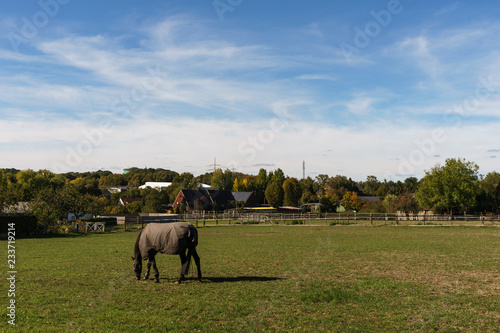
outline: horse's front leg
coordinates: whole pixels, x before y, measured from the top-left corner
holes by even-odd
[[[153,267],[155,275],[153,276],[155,277],[154,281],[155,283],[159,283],[159,272],[157,268],[156,262],[153,257]]]
[[[154,282],[157,283],[159,282],[159,272],[156,265],[155,257],[156,253],[150,253],[148,258],[148,262],[145,277],[144,275],[144,280],[150,279],[149,278],[149,276],[151,267],[152,265],[154,270],[155,276]]]
[[[148,263],[147,265],[145,274],[143,278],[144,280],[148,280],[149,279],[151,264],[152,266],[152,262],[151,258],[148,259]]]

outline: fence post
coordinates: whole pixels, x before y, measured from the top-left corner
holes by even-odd
[[[426,215],[424,212],[423,217],[423,224],[425,227],[426,223],[425,225],[426,219]]]
[[[373,215],[374,214],[370,213],[370,223],[373,227]]]
[[[396,213],[395,217],[396,225],[399,225],[399,215]]]

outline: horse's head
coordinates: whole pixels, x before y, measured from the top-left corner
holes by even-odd
[[[140,276],[142,271],[142,260],[139,258],[134,258],[132,257],[134,263],[133,268],[133,269],[135,273],[137,281],[138,280],[140,280]]]

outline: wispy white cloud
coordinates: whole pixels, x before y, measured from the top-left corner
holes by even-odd
[[[346,108],[347,106],[348,111],[354,114],[360,115],[365,113],[369,110],[372,105],[376,100],[376,99],[368,97],[360,97],[346,103]]]
[[[413,31],[395,42],[391,38],[399,34],[381,36],[377,43],[388,46],[368,50],[353,55],[349,64],[336,44],[330,41],[323,22],[304,24],[294,29],[307,43],[287,43],[284,48],[271,43],[247,42],[240,31],[229,37],[208,24],[188,16],[173,16],[158,22],[147,22],[130,38],[131,32],[78,35],[73,33],[33,40],[30,46],[37,49],[38,55],[17,54],[0,49],[0,61],[7,65],[0,68],[0,100],[4,105],[0,110],[0,155],[9,157],[0,160],[1,166],[50,167],[54,161],[64,164],[69,149],[74,149],[87,139],[85,132],[98,128],[100,119],[111,121],[115,127],[74,169],[82,171],[103,167],[160,166],[182,171],[189,165],[192,173],[202,173],[215,156],[221,165],[245,168],[245,172],[255,172],[260,167],[282,167],[287,174],[301,176],[301,162],[305,159],[309,169],[333,174],[338,170],[356,179],[363,179],[368,171],[382,178],[387,170],[396,174],[399,165],[417,146],[414,141],[429,138],[429,128],[447,127],[438,117],[473,95],[480,75],[491,74],[500,82],[500,63],[492,45],[498,25],[466,24],[459,28]],[[418,173],[444,158],[465,154],[492,168],[491,142],[498,142],[497,125],[491,121],[500,106],[499,93],[492,93],[488,98],[480,100],[461,125],[460,133],[449,130],[449,140],[438,147],[414,172]],[[122,117],[112,108],[115,102],[139,93],[152,68],[158,70],[161,83],[129,106],[131,117]],[[275,119],[286,119],[285,126],[272,133],[272,139],[260,149],[255,148],[255,157],[250,161],[237,147],[270,129]],[[490,117],[484,128],[467,120],[477,116]],[[488,147],[477,132],[488,134]],[[419,82],[425,90],[413,91]],[[297,36],[287,30],[291,41]],[[25,164],[31,157],[37,158],[31,164]]]
[[[338,80],[334,77],[328,75],[316,74],[302,74],[304,75],[297,76],[296,79],[303,80],[319,80],[332,81],[336,81]]]
[[[458,9],[459,4],[460,3],[456,2],[451,5],[445,7],[441,9],[434,13],[434,16],[439,16],[450,13]]]

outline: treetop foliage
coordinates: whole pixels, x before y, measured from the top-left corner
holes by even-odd
[[[125,174],[114,174],[109,171],[75,172],[56,174],[48,170],[35,170],[0,169],[0,211],[21,202],[28,202],[33,212],[40,215],[45,214],[46,220],[55,220],[70,212],[76,215],[86,213],[167,212],[181,189],[198,189],[203,184],[211,184],[211,189],[247,192],[253,192],[260,204],[267,203],[277,207],[284,205],[293,206],[315,203],[319,205],[321,211],[336,211],[337,207],[343,206],[347,210],[385,213],[398,211],[417,212],[421,209],[431,209],[439,213],[471,211],[478,212],[498,212],[500,208],[500,174],[494,171],[483,177],[478,174],[479,167],[475,163],[460,159],[448,159],[443,167],[438,165],[427,171],[425,177],[420,180],[412,176],[403,181],[379,180],[370,174],[365,181],[356,181],[342,175],[330,176],[321,173],[314,178],[298,179],[286,176],[280,168],[270,171],[261,168],[257,175],[253,175],[219,169],[197,176],[187,172],[181,173],[163,169],[134,169]],[[137,188],[147,182],[171,182],[171,186],[160,192],[149,188],[142,190]],[[120,197],[142,197],[142,201],[128,207],[116,206]],[[367,196],[380,198],[374,202],[363,200]],[[112,193],[112,187],[121,187],[122,193]]]

